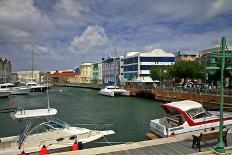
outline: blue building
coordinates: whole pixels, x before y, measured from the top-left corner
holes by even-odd
[[[102,71],[103,83],[107,85],[111,85],[115,84],[118,85],[119,83],[120,66],[120,58],[118,57],[111,57],[110,55],[105,59],[103,59],[102,64]]]

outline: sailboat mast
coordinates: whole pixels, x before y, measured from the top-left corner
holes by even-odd
[[[34,47],[33,45],[32,54],[32,81],[33,79],[33,74],[34,62]]]
[[[113,43],[114,48],[115,60],[114,58],[115,63],[114,61],[115,65],[115,72],[114,70],[115,78],[114,83],[115,89],[116,87],[116,78],[117,80],[116,75],[116,61],[117,53],[116,46],[115,33],[114,34],[114,45]]]
[[[48,105],[48,111],[50,111],[50,102],[48,90],[48,72],[47,74],[47,93]]]

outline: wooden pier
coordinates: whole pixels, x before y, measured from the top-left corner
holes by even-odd
[[[169,102],[175,101],[186,100],[191,100],[199,102],[203,104],[203,106],[209,107],[214,106],[214,107],[219,105],[220,103],[220,95],[212,94],[208,94],[198,93],[179,91],[170,91],[166,90],[150,89],[129,88],[126,89],[129,91],[130,91],[130,95],[133,96],[142,96],[147,98],[151,98],[157,100]],[[224,95],[224,103],[225,107],[232,107],[232,96],[228,95]]]

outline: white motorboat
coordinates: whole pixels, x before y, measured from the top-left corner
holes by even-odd
[[[162,107],[166,113],[165,117],[159,119],[155,119],[150,121],[150,131],[154,133],[160,137],[166,137],[179,134],[186,134],[190,135],[194,133],[204,132],[206,131],[218,129],[220,124],[219,111],[207,111],[203,108],[201,104],[197,102],[188,100],[183,100],[185,101],[181,101],[173,102],[165,104],[161,104]],[[232,113],[230,112],[224,112],[223,119],[224,117],[224,128],[232,125]]]
[[[20,86],[18,87],[11,83],[2,83],[4,84],[0,84],[0,87],[3,88],[7,88],[10,92],[11,95],[20,95],[29,94],[30,90],[30,88],[24,86]]]
[[[15,136],[0,138],[0,154],[3,153],[3,154],[7,152],[9,153],[16,154],[20,152],[19,147],[22,151],[22,149],[26,152],[28,153],[33,152],[38,152],[44,144],[46,146],[48,150],[53,150],[63,148],[71,147],[74,142],[76,141],[80,142],[84,144],[95,140],[105,136],[110,135],[116,133],[112,130],[107,130],[103,131],[97,130],[90,130],[90,129],[71,126],[64,122],[60,120],[56,119],[53,119],[42,122],[41,122],[32,127],[32,123],[28,123],[21,131],[21,133],[19,136]]]
[[[0,96],[1,98],[6,97],[8,97],[10,94],[11,93],[9,89],[7,88],[0,88]]]
[[[130,92],[124,89],[117,86],[106,86],[105,88],[100,90],[99,93],[99,94],[109,96],[115,96],[119,95],[126,96],[130,96]]]
[[[46,91],[48,89],[47,85],[44,84],[44,85],[36,83],[37,82],[31,81],[26,84],[26,85],[29,89],[30,87],[30,91],[35,92],[39,92]]]

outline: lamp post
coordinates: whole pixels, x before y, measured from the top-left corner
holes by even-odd
[[[223,117],[223,113],[224,95],[224,84],[223,86],[224,80],[224,74],[225,62],[225,58],[230,58],[232,57],[232,53],[230,52],[225,53],[226,41],[225,37],[222,37],[221,42],[221,52],[216,53],[212,53],[211,56],[212,56],[211,61],[208,67],[205,68],[209,71],[209,74],[213,74],[217,71],[215,70],[221,69],[221,73],[220,92],[220,122],[219,126],[220,134],[219,141],[215,149],[216,152],[221,153],[225,153],[224,144],[222,136],[223,132],[223,125],[224,121]],[[215,58],[220,58],[221,60],[221,68],[217,67],[216,64]],[[225,68],[231,71],[231,67],[230,67]]]

